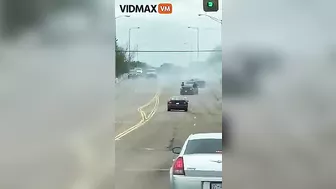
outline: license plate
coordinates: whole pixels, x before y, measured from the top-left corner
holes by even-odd
[[[222,183],[210,183],[210,189],[222,189]]]
[[[175,103],[178,104],[180,103]]]

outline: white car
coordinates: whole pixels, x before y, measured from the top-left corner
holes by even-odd
[[[176,147],[172,149],[173,153],[178,155],[174,160],[172,167],[170,169],[170,189],[222,189],[222,133],[200,133],[198,134],[193,134],[189,136],[182,147]]]
[[[155,69],[148,69],[146,72],[146,77],[149,78],[157,78],[157,74]]]
[[[144,73],[143,72],[142,68],[135,68],[136,73],[140,74]]]

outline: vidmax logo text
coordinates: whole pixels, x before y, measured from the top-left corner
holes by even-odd
[[[124,13],[152,13],[167,14],[171,14],[172,12],[172,4],[170,3],[159,3],[161,4],[153,5],[120,5],[121,12]]]

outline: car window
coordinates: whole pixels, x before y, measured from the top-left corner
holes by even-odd
[[[184,154],[203,154],[214,153],[218,153],[222,152],[222,140],[220,139],[197,139],[193,140],[190,140],[187,144]]]
[[[187,86],[185,85],[181,87],[184,88],[192,88],[192,86],[188,85]]]

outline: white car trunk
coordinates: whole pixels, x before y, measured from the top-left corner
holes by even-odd
[[[195,177],[222,177],[222,154],[194,154],[190,155],[183,155],[183,156],[185,171],[186,176]]]

